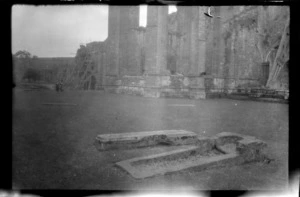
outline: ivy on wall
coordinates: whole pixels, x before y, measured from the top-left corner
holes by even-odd
[[[99,73],[97,66],[99,64],[98,60],[101,55],[103,48],[103,42],[92,42],[85,45],[81,45],[79,49],[77,51],[75,58],[75,67],[71,70],[65,71],[68,73],[66,79],[67,77],[67,82],[66,80],[67,85],[76,89],[82,89],[86,90],[90,89],[94,89],[96,88],[97,80],[97,76]]]

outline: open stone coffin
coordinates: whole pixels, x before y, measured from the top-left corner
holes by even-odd
[[[263,149],[267,146],[266,143],[254,137],[226,132],[220,133],[210,138],[197,136],[195,133],[189,131],[175,130],[165,132],[161,131],[135,133],[136,136],[132,133],[126,137],[120,138],[123,134],[125,137],[127,133],[121,134],[110,135],[112,140],[102,137],[108,137],[108,135],[105,136],[101,135],[96,138],[96,146],[99,143],[97,148],[102,151],[112,149],[117,149],[119,146],[126,145],[122,148],[134,148],[158,145],[162,142],[169,142],[167,145],[191,145],[182,149],[181,149],[158,154],[134,158],[122,161],[116,163],[116,165],[127,171],[132,176],[137,179],[150,177],[161,174],[172,173],[172,172],[195,168],[198,170],[202,170],[218,166],[239,165],[246,162],[262,160],[265,156],[263,153]],[[105,145],[109,141],[111,142],[109,146]],[[101,139],[106,139],[102,142],[99,142]],[[160,135],[164,136],[162,141]],[[120,143],[117,139],[122,139]],[[149,140],[149,143],[145,143]]]

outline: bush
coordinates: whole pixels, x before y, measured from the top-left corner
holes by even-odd
[[[41,80],[41,76],[39,72],[37,70],[30,68],[26,70],[23,77],[23,80],[27,80],[26,79],[29,81],[37,81]]]

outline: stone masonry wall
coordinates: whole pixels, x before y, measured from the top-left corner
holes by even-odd
[[[220,7],[213,7],[212,11],[215,16],[220,16],[220,18],[215,17],[211,19],[211,23],[208,28],[208,43],[206,56],[207,60],[206,68],[206,72],[210,74],[211,78],[207,84],[209,86],[210,92],[225,92],[229,93],[239,88],[259,88],[263,87],[264,75],[262,64],[266,55],[265,54],[263,59],[259,49],[258,42],[259,38],[258,27],[262,20],[268,19],[269,23],[278,24],[274,31],[270,32],[270,38],[278,33],[279,38],[283,30],[284,24],[280,29],[280,24],[286,20],[280,18],[285,6],[266,6],[263,18],[261,12],[259,12],[260,6],[222,6]],[[287,87],[286,83],[288,78],[286,73],[282,73],[279,78],[282,82],[276,87]],[[277,17],[277,23],[273,22]],[[282,72],[286,72],[287,69],[283,69]]]
[[[279,24],[275,29],[277,37],[281,32],[280,25],[284,20],[279,16],[283,8],[267,7],[265,15],[261,15],[259,6],[222,6],[210,7],[212,18],[205,15],[208,7],[203,6],[197,7],[177,6],[177,12],[168,16],[166,7],[148,6],[147,28],[137,26],[137,15],[129,13],[137,13],[137,8],[133,6],[126,8],[110,6],[110,13],[115,15],[109,17],[109,37],[107,41],[107,49],[102,58],[106,61],[104,81],[105,90],[117,93],[123,93],[153,97],[172,97],[205,98],[208,93],[233,93],[242,89],[261,88],[266,80],[265,67],[261,66],[264,61],[260,50],[258,29],[262,21],[272,20]],[[275,89],[288,90],[288,66],[285,66],[278,78]]]
[[[106,91],[113,93],[119,93],[135,95],[143,96],[148,97],[173,97],[182,98],[203,99],[206,97],[205,90],[203,86],[204,82],[204,78],[200,77],[192,77],[172,75],[162,76],[148,76],[144,75],[142,76],[124,76],[118,79],[114,77],[107,77],[107,82],[112,85],[106,87]]]

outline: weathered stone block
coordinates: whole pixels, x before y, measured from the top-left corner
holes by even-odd
[[[235,89],[236,80],[232,79],[226,79],[226,83],[225,81],[226,85],[226,88],[228,89],[226,89],[228,93],[232,93],[233,89]]]
[[[212,150],[215,146],[215,140],[212,138],[201,136],[196,137],[198,138],[198,139],[195,145],[197,145],[198,148],[201,149],[201,153],[206,153]]]
[[[145,87],[160,87],[161,85],[161,77],[159,76],[145,76]]]
[[[245,137],[239,134],[227,132],[223,132],[221,133],[220,133],[213,137],[212,139],[214,139],[217,146],[221,146],[225,144],[232,143],[237,143],[238,141],[243,139]]]
[[[183,88],[183,78],[184,80],[183,76],[171,76],[170,79],[171,83],[170,84],[169,83],[170,87],[179,89],[182,88]]]
[[[189,98],[189,91],[188,89],[176,88],[165,88],[161,89],[161,95],[160,95],[161,97],[178,98]]]
[[[190,81],[188,77],[184,77],[183,82],[183,86],[186,87],[190,87]]]
[[[160,130],[162,131],[157,131],[135,132],[129,133],[107,134],[99,135],[96,137],[95,144],[96,148],[100,151],[114,149],[126,149],[144,147],[148,146],[161,145],[180,145],[195,144],[197,140],[197,135],[191,131],[179,130]]]
[[[222,88],[223,90],[224,86],[224,79],[220,78],[214,78],[213,80],[214,88],[221,89]]]
[[[105,92],[112,93],[118,93],[117,87],[105,87],[104,90]]]
[[[190,89],[190,98],[193,99],[204,99],[206,98],[206,94],[205,90],[197,89],[196,90]]]
[[[128,86],[120,86],[119,88],[118,86],[118,91],[116,92],[123,94],[135,95],[139,96],[143,96],[144,94],[144,89],[140,87]]]
[[[162,76],[161,79],[161,85],[162,87],[167,86],[169,86],[171,83],[170,76]]]
[[[201,77],[189,77],[189,87],[194,88],[204,88],[205,86],[204,87],[205,83],[204,85],[205,78]]]
[[[143,77],[141,76],[123,76],[122,79],[122,85],[125,86],[140,86],[140,87],[144,85],[145,83],[145,81]]]
[[[161,95],[160,89],[158,88],[144,88],[144,91],[143,96],[146,97],[155,98],[159,98]]]
[[[214,137],[216,146],[221,147],[225,145],[226,144],[233,144],[236,146],[236,150],[241,158],[243,159],[240,159],[244,162],[260,159],[264,156],[263,152],[267,145],[264,141],[258,139],[252,136],[248,136],[234,133],[226,132],[224,132],[219,134]]]
[[[117,86],[118,84],[118,77],[116,76],[105,76],[105,85],[108,86]]]

